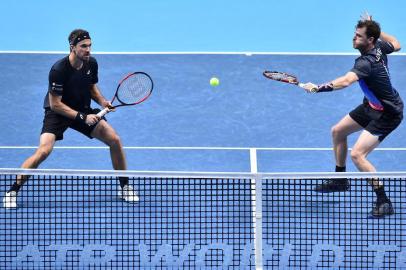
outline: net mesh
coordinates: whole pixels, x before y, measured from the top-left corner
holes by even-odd
[[[134,73],[128,77],[121,83],[117,92],[117,98],[121,103],[126,104],[135,104],[141,102],[147,98],[150,94],[152,90],[153,86],[153,82],[149,76],[143,73]]]
[[[304,175],[302,179],[267,179],[264,183],[264,193],[263,204],[264,218],[263,222],[265,247],[264,251],[265,265],[269,268],[285,267],[297,269],[403,269],[405,261],[404,253],[406,246],[404,230],[405,226],[405,188],[404,177],[400,178],[393,177],[385,179],[380,179],[384,182],[386,192],[395,209],[395,214],[384,218],[371,218],[369,214],[377,197],[366,179],[350,179],[351,190],[347,192],[329,193],[315,193],[312,189],[323,181],[308,178]]]
[[[250,179],[206,179],[194,178],[190,179],[151,177],[130,177],[130,181],[138,191],[141,201],[135,204],[122,201],[117,196],[118,180],[111,176],[82,176],[34,175],[20,193],[18,199],[19,210],[1,209],[0,220],[0,269],[111,269],[125,269],[144,268],[149,269],[220,268],[224,266],[237,267],[245,260],[248,267],[254,265],[249,260],[249,249],[247,258],[242,258],[249,247],[253,236],[251,185]],[[2,190],[6,190],[16,177],[12,175],[2,175]]]
[[[113,173],[92,175],[60,174],[47,172],[46,174],[33,175],[19,193],[17,210],[0,209],[0,269],[132,269],[136,268],[153,269],[255,269],[256,237],[262,234],[262,261],[264,269],[400,269],[406,268],[405,209],[406,174],[389,176],[381,179],[395,209],[395,214],[382,219],[372,219],[367,217],[375,200],[375,195],[365,179],[358,177],[350,178],[351,190],[347,192],[323,194],[313,192],[313,188],[321,182],[321,178],[305,175],[292,177],[266,174],[230,175],[193,175],[183,176],[133,173],[130,177],[130,182],[140,195],[140,202],[133,204],[122,201],[117,197],[118,185],[117,175]],[[0,176],[1,189],[5,192],[15,180],[16,175],[3,172]]]

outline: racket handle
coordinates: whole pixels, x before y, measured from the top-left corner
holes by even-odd
[[[105,108],[98,113],[97,112],[97,116],[101,118],[102,117],[108,113],[109,112],[109,108],[105,107],[107,108]]]
[[[303,83],[298,83],[298,86],[302,88],[306,89],[305,86],[305,84]],[[318,91],[318,88],[312,88],[310,92],[314,93]]]

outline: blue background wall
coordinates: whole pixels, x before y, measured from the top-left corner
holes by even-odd
[[[372,1],[350,0],[331,1],[321,0],[312,0],[306,1],[298,0],[268,1],[252,0],[248,1],[236,0],[122,0],[113,1],[101,0],[78,1],[22,0],[17,1],[1,0],[0,5],[1,14],[0,21],[2,27],[0,39],[0,50],[29,50],[68,51],[67,37],[72,28],[85,28],[91,32],[94,42],[94,51],[225,51],[296,52],[353,52],[351,41],[356,21],[364,10],[368,10],[387,32],[395,34],[401,42],[406,43],[406,24],[404,17],[406,2],[399,0]]]

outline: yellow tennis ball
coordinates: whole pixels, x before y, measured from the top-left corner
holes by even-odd
[[[219,84],[220,83],[218,78],[214,77],[210,79],[210,85],[213,86],[218,86]]]

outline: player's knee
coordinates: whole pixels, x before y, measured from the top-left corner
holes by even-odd
[[[109,146],[121,146],[121,139],[117,134],[113,134],[109,140],[108,143]]]
[[[361,152],[355,149],[352,149],[351,154],[350,153],[352,161],[357,164],[358,163],[365,158],[365,155]]]
[[[332,127],[331,130],[331,134],[333,138],[335,138],[339,137],[340,131],[338,127],[336,126],[338,125],[336,125]]]

